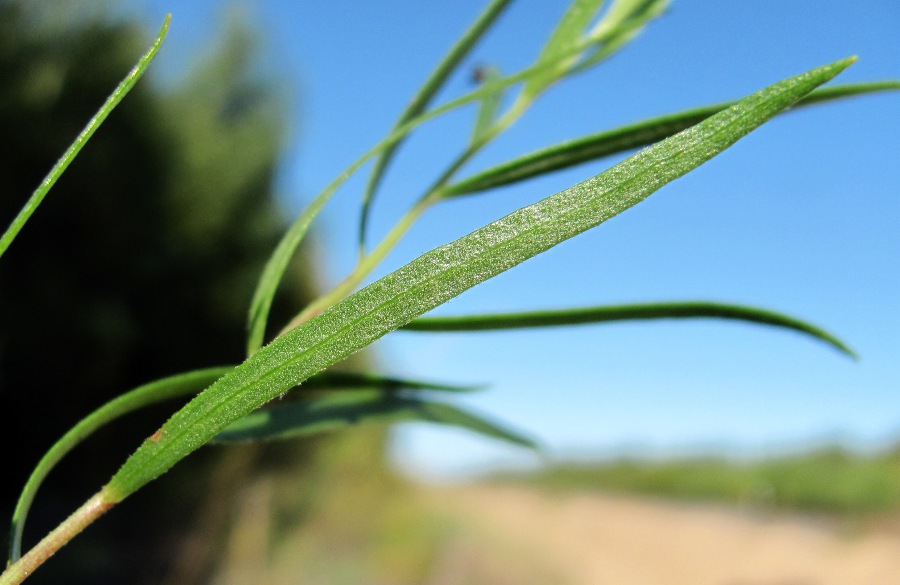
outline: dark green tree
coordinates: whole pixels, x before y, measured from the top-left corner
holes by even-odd
[[[243,358],[245,313],[258,271],[285,227],[272,187],[286,110],[272,82],[254,72],[252,34],[234,27],[173,89],[161,89],[151,76],[142,81],[108,120],[61,180],[0,264],[0,392],[10,411],[33,413],[28,419],[0,426],[8,462],[0,490],[0,519],[9,520],[18,492],[43,451],[90,409],[137,385],[165,375],[206,366],[239,362]],[[62,152],[144,50],[149,36],[137,24],[124,20],[86,18],[49,27],[44,19],[54,11],[30,6],[28,2],[0,1],[0,222],[8,223]],[[198,482],[238,471],[260,452],[246,449],[229,452],[230,467],[221,465],[222,452],[213,450],[197,460],[176,480],[153,488],[140,503],[108,519],[38,575],[36,583],[157,583],[170,568],[180,548],[164,536],[175,526],[186,526],[185,512],[194,508]],[[38,496],[25,538],[45,533],[115,471],[115,466],[163,421],[170,409],[158,407],[98,435],[71,457],[78,462],[58,468]],[[300,271],[295,271],[271,321],[284,323],[306,293]],[[39,341],[52,358],[52,368],[34,350]]]

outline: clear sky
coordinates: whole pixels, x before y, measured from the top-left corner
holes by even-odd
[[[461,402],[536,437],[551,455],[606,455],[627,451],[681,453],[707,449],[759,453],[835,440],[869,448],[900,439],[900,229],[900,163],[900,92],[811,108],[775,120],[699,170],[666,187],[641,206],[465,294],[439,310],[449,314],[660,300],[715,300],[754,304],[807,318],[840,336],[863,356],[857,364],[825,346],[789,332],[750,325],[704,321],[604,325],[528,332],[479,334],[392,334],[375,345],[386,373],[491,386]],[[611,61],[551,91],[523,120],[468,166],[469,172],[558,141],[669,112],[737,98],[792,75],[855,53],[860,59],[839,82],[900,78],[900,3],[895,0],[759,0],[755,1],[675,0],[671,10]],[[483,0],[388,0],[377,2],[338,0],[330,2],[237,2],[242,11],[262,32],[260,63],[293,92],[290,147],[280,170],[280,189],[288,212],[295,213],[349,163],[383,137],[434,64],[487,3]],[[602,171],[613,162],[605,161],[434,209],[389,260],[382,273],[509,212]],[[375,210],[374,235],[381,235],[466,141],[474,111],[468,110],[432,125],[404,146]],[[395,433],[395,457],[406,468],[423,475],[451,475],[492,463],[534,463],[534,455],[456,431],[411,424]],[[440,102],[471,89],[471,70],[484,63],[512,73],[529,64],[567,4],[566,0],[518,0],[441,96]],[[181,70],[223,23],[222,3],[143,0],[133,5],[156,28],[167,10],[174,13],[170,38],[156,66],[163,75]],[[361,181],[351,182],[326,212],[316,238],[329,282],[335,282],[352,267]]]

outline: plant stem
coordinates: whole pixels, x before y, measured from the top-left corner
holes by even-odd
[[[115,505],[104,488],[88,500],[56,528],[46,536],[33,548],[20,559],[8,567],[0,576],[0,585],[16,585],[21,583],[54,554],[74,537]]]
[[[430,197],[422,199],[405,214],[378,245],[368,254],[360,259],[355,269],[344,280],[328,293],[309,304],[305,309],[294,318],[278,333],[278,337],[322,312],[353,292],[372,271],[381,263],[413,225],[436,200]]]
[[[442,191],[464,165],[476,154],[520,117],[530,104],[530,100],[519,98],[505,115],[496,121],[492,128],[480,139],[465,149],[449,166],[419,200],[397,223],[379,244],[369,253],[361,257],[355,269],[340,283],[328,293],[319,297],[294,318],[278,333],[278,337],[317,315],[352,293],[375,268],[382,262],[414,224],[432,205],[442,200]]]

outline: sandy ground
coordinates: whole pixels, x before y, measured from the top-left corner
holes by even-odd
[[[519,575],[531,575],[527,582],[581,585],[851,585],[900,584],[900,535],[896,530],[856,529],[803,517],[744,512],[713,506],[676,504],[618,496],[588,495],[552,496],[524,488],[480,486],[432,491],[427,497],[430,506],[456,521],[458,549],[445,559],[444,567],[431,578],[428,585],[454,585],[458,580],[453,576],[467,573],[460,564],[476,555],[491,557],[494,563],[517,566]]]

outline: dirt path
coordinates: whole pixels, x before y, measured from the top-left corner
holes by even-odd
[[[586,585],[849,585],[900,584],[900,534],[883,531],[854,531],[802,518],[747,514],[710,506],[691,506],[621,497],[593,495],[550,496],[524,488],[471,487],[436,491],[426,496],[432,509],[438,509],[457,523],[457,541],[501,562],[536,568],[520,572],[532,574],[534,582]],[[430,580],[435,585],[454,584],[452,558],[445,571]]]

